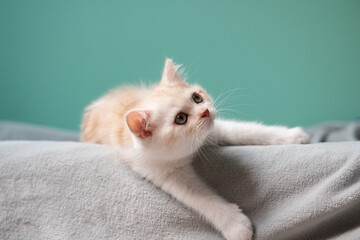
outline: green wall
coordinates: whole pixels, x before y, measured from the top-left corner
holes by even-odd
[[[156,82],[160,77],[165,56],[169,56],[179,63],[183,63],[191,81],[200,83],[215,97],[223,91],[236,89],[222,108],[231,110],[223,113],[229,117],[262,121],[267,124],[308,125],[331,120],[352,120],[360,116],[360,1],[163,1],[104,1],[0,0],[0,119],[23,121],[77,130],[80,124],[82,110],[88,103],[115,86],[125,83]]]

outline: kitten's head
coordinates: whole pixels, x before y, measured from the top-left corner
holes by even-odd
[[[166,59],[165,65],[161,81],[153,90],[150,96],[144,99],[141,109],[133,109],[126,114],[126,121],[136,144],[153,157],[160,160],[175,159],[179,159],[190,155],[196,151],[203,143],[211,129],[215,118],[215,109],[211,98],[200,86],[187,84],[185,79],[181,78],[178,70],[179,66],[174,65],[171,59]]]

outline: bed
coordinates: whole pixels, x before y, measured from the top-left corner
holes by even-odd
[[[112,149],[106,146],[78,142],[78,133],[38,126],[9,122],[0,122],[0,239],[205,239],[223,239],[221,235],[199,216],[150,183],[143,180],[126,166]],[[195,156],[193,165],[200,176],[224,198],[239,205],[252,221],[255,229],[254,239],[262,240],[315,239],[360,239],[360,141],[360,122],[324,124],[307,129],[311,137],[311,145],[261,146],[237,146],[213,148],[203,148],[206,157],[201,155]]]

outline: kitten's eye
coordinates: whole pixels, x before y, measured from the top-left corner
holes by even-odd
[[[188,115],[184,113],[179,113],[175,118],[175,123],[179,125],[182,125],[186,123],[188,118]]]
[[[195,93],[192,95],[192,99],[193,99],[195,103],[199,104],[199,103],[203,102],[203,99],[201,95],[197,93]]]

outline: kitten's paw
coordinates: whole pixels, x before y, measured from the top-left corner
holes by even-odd
[[[309,138],[307,134],[299,127],[297,127],[289,129],[288,136],[287,141],[288,139],[288,144],[305,144],[309,143]]]
[[[227,240],[251,240],[252,238],[253,232],[251,223],[249,219],[246,215],[242,213],[240,209],[235,205],[236,207],[236,211],[237,213],[235,217],[232,221],[228,223],[224,230],[222,232],[224,236]]]

